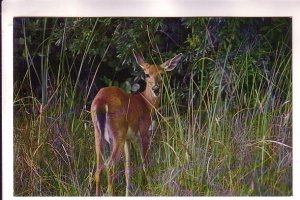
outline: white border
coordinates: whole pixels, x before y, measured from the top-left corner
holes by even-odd
[[[299,150],[299,119],[298,113],[300,113],[299,103],[300,101],[299,90],[300,81],[299,70],[300,64],[299,60],[300,54],[299,44],[300,28],[300,0],[222,0],[138,0],[61,0],[5,0],[2,3],[2,103],[2,152],[3,159],[2,163],[3,171],[2,183],[3,195],[3,199],[16,199],[21,198],[13,196],[13,111],[13,33],[13,17],[23,16],[27,17],[32,16],[40,16],[51,17],[55,16],[66,17],[83,16],[81,17],[118,16],[123,17],[144,16],[161,17],[184,16],[242,16],[246,17],[257,16],[289,16],[293,17],[293,115],[293,167],[294,171],[293,178],[293,198],[300,198],[300,190],[295,187],[299,185],[299,171],[300,167]],[[33,197],[21,197],[27,200]],[[162,197],[170,199],[175,197]],[[78,199],[82,197],[71,197]],[[202,199],[207,197],[199,197]]]

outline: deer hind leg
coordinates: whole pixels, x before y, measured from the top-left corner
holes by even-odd
[[[123,151],[125,140],[113,140],[112,149],[111,155],[107,165],[108,173],[108,194],[110,195],[114,195],[113,185],[114,181],[115,171],[115,167],[119,162],[121,158]]]
[[[96,163],[97,163],[95,175],[96,187],[96,195],[99,196],[100,196],[101,185],[100,184],[100,179],[101,173],[105,167],[104,164],[103,153],[102,155],[103,149],[103,143],[100,138],[99,140],[98,138],[98,142],[96,142]]]
[[[130,168],[130,150],[128,145],[129,145],[127,141],[126,140],[124,146],[125,162],[125,170],[126,186],[126,196],[129,196],[130,178],[131,173]]]
[[[99,196],[100,196],[100,192],[101,188],[100,183],[100,177],[102,170],[103,172],[104,166],[103,150],[104,148],[104,139],[101,133],[101,131],[99,127],[99,120],[98,122],[96,111],[92,110],[92,117],[95,133],[95,140],[96,158],[96,170],[95,174],[96,190],[96,195]]]

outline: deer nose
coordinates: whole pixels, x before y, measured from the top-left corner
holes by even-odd
[[[158,96],[160,92],[160,87],[158,85],[154,85],[152,88],[153,91],[156,96]]]

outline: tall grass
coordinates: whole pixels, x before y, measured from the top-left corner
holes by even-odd
[[[274,57],[277,61],[270,71],[266,73],[258,67],[250,66],[250,55],[244,57],[239,66],[226,69],[226,59],[223,65],[213,59],[201,58],[190,72],[190,78],[188,82],[188,92],[184,91],[181,86],[172,82],[168,76],[164,77],[164,90],[160,109],[156,112],[156,126],[151,132],[150,173],[147,184],[143,180],[141,161],[136,150],[132,152],[133,172],[132,195],[198,195],[292,195],[292,112],[291,53],[286,56],[279,53]],[[88,107],[91,88],[96,76],[87,77],[87,87],[80,86],[79,78],[83,66],[89,61],[83,56],[76,80],[71,80],[71,72],[76,62],[69,62],[64,48],[65,35],[62,35],[58,72],[51,71],[51,60],[49,50],[52,35],[43,37],[41,61],[42,73],[40,82],[42,98],[37,97],[31,81],[32,71],[37,72],[31,56],[34,50],[28,48],[26,44],[26,22],[23,26],[25,45],[25,56],[27,63],[27,73],[23,80],[15,80],[14,87],[14,190],[16,196],[87,196],[94,195],[94,182],[95,160],[93,130]],[[121,165],[116,182],[117,192],[120,196],[125,194],[124,170]],[[203,70],[208,62],[214,63],[215,69],[208,77],[204,77]],[[86,53],[96,33],[92,31],[86,46]],[[24,95],[18,89],[28,85],[29,92]],[[96,72],[101,65],[101,63],[94,63],[91,72]],[[285,44],[278,45],[277,53],[281,51]]]
[[[40,90],[42,95],[41,102],[35,95],[36,93],[31,83],[31,68],[35,68],[30,56],[32,49],[28,49],[26,45],[26,24],[23,20],[23,28],[25,44],[25,49],[28,69],[25,78],[20,82],[15,81],[14,90],[15,94],[14,109],[15,118],[14,123],[14,187],[15,195],[80,195],[90,195],[92,184],[92,176],[94,168],[94,150],[92,147],[94,143],[93,134],[92,130],[90,126],[89,113],[86,109],[88,88],[80,88],[82,93],[79,93],[77,85],[80,74],[80,71],[75,82],[71,79],[71,71],[76,62],[70,63],[66,60],[64,40],[65,35],[62,36],[62,41],[60,57],[59,68],[57,72],[51,71],[51,66],[49,48],[50,43],[53,43],[51,33],[49,37],[44,37],[41,47],[43,53],[41,56],[41,86]],[[29,83],[30,92],[25,96],[18,92],[18,88],[22,88]],[[93,42],[92,33],[89,42]],[[54,81],[49,84],[49,79]],[[82,63],[86,62],[83,57]],[[55,80],[51,77],[58,77]]]
[[[156,167],[160,169],[155,176],[154,185],[148,188],[155,188],[153,194],[174,195],[292,195],[292,138],[291,71],[291,54],[275,57],[278,61],[266,77],[257,67],[253,80],[249,82],[248,77],[253,76],[253,72],[249,72],[247,57],[241,64],[239,70],[225,71],[223,66],[216,65],[215,73],[211,75],[209,82],[218,84],[207,84],[204,89],[200,83],[190,78],[189,86],[188,99],[183,106],[179,98],[180,88],[170,88],[167,81],[165,94],[163,100],[164,107],[161,116],[170,116],[162,120],[158,129],[158,137],[153,154],[156,158]],[[221,94],[226,86],[231,95],[223,98]],[[255,76],[263,76],[267,84],[263,86]],[[248,84],[251,90],[247,92],[238,88]],[[194,93],[200,94],[198,99],[194,99]],[[204,66],[198,65],[199,74]],[[226,80],[226,75],[231,80]]]

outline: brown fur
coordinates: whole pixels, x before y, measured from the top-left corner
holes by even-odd
[[[149,143],[148,130],[151,123],[151,114],[156,107],[157,109],[159,102],[159,95],[152,91],[154,87],[161,88],[161,74],[167,71],[173,70],[181,58],[181,54],[180,54],[171,59],[159,66],[145,63],[141,56],[135,55],[137,62],[143,69],[145,73],[149,75],[146,79],[146,88],[144,92],[136,94],[129,94],[117,87],[107,87],[100,90],[92,102],[91,109],[92,118],[95,129],[95,138],[97,166],[95,175],[96,183],[96,195],[100,195],[100,174],[105,167],[108,169],[108,191],[112,196],[113,192],[113,176],[115,164],[119,162],[121,155],[125,152],[125,172],[127,188],[126,189],[126,195],[129,195],[130,174],[129,165],[130,159],[128,154],[130,153],[127,145],[128,133],[129,128],[133,132],[135,136],[139,138],[141,142],[143,163],[143,170],[147,168],[148,161],[147,154],[149,147]],[[111,154],[107,166],[104,163],[103,152],[105,140],[111,144]],[[105,129],[110,139],[105,138]]]

